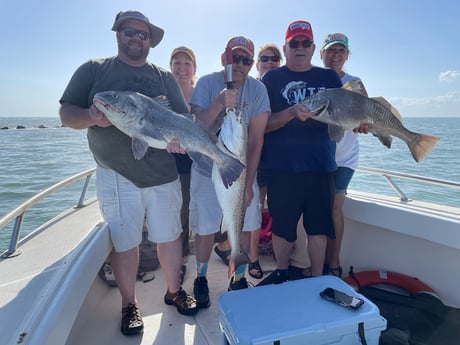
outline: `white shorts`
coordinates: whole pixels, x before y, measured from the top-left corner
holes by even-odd
[[[111,238],[116,252],[121,252],[129,250],[141,244],[143,227],[145,220],[149,234],[148,237],[150,241],[158,243],[172,242],[180,236],[181,230],[180,212],[182,203],[181,188],[179,179],[172,182],[156,186],[144,188],[139,188],[127,179],[114,171],[98,166],[96,170],[96,191],[102,216],[109,226]]]
[[[220,230],[223,215],[214,188],[211,177],[204,176],[195,170],[192,165],[191,173],[190,202],[190,215],[189,220],[192,231],[200,235],[207,235],[215,233]],[[243,228],[242,231],[253,231],[259,229],[261,225],[261,205],[259,195],[259,188],[254,180],[253,187],[254,196],[252,202],[246,210]]]

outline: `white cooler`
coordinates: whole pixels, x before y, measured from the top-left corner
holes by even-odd
[[[222,333],[222,344],[263,345],[303,345],[308,344],[321,345],[326,344],[357,345],[362,344],[360,333],[364,336],[368,345],[378,345],[380,333],[386,329],[386,320],[380,316],[378,307],[362,295],[355,292],[353,288],[337,277],[331,276],[323,276],[299,280],[276,285],[270,285],[223,293],[219,299],[219,320]],[[343,307],[320,297],[320,292],[329,287],[356,296],[364,300],[364,304],[357,310]]]

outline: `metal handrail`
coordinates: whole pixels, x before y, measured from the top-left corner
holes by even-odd
[[[401,201],[409,201],[409,199],[404,193],[396,184],[396,183],[392,177],[420,182],[449,188],[460,189],[460,183],[452,181],[435,178],[426,177],[418,175],[390,171],[381,169],[363,167],[359,167],[355,170],[361,172],[379,175],[383,176],[388,183],[394,189],[399,196]]]
[[[89,185],[90,178],[95,172],[95,168],[91,168],[68,178],[54,185],[29,199],[9,213],[0,219],[0,231],[14,219],[15,222],[10,241],[9,249],[1,256],[5,258],[18,255],[20,252],[17,248],[18,241],[20,236],[24,215],[29,208],[45,197],[70,184],[85,177],[86,179],[80,195],[79,200],[75,208],[79,208],[84,207],[84,203]],[[359,167],[355,170],[361,172],[380,175],[386,179],[386,180],[396,192],[402,201],[407,201],[409,200],[402,190],[396,184],[393,178],[398,178],[446,187],[460,189],[460,183],[452,181],[444,180],[416,175],[366,167]]]
[[[17,248],[18,241],[20,236],[24,215],[27,210],[38,202],[44,198],[66,186],[73,183],[79,179],[86,178],[84,185],[80,194],[79,200],[75,208],[81,208],[85,206],[84,203],[89,185],[90,178],[95,172],[96,168],[92,168],[81,172],[57,183],[29,199],[0,219],[0,230],[1,230],[14,219],[15,221],[13,231],[12,233],[8,250],[2,255],[3,258],[7,258],[19,255],[21,253]]]

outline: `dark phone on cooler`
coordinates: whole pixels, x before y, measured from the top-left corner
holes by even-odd
[[[349,295],[343,292],[336,290],[332,288],[327,288],[321,292],[320,291],[320,296],[323,298],[333,302],[344,307],[349,307],[354,309],[358,309],[364,304],[363,300],[357,297]]]

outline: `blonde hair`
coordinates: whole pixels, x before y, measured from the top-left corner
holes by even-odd
[[[195,71],[191,81],[192,86],[194,86],[197,78],[196,75],[197,69],[196,58],[194,53],[193,50],[185,46],[181,46],[173,49],[173,50],[170,57],[170,68],[172,68],[172,63],[173,59],[176,54],[181,52],[186,54],[191,60],[193,64]]]
[[[274,55],[278,56],[280,59],[281,62],[282,60],[282,56],[280,51],[278,47],[273,43],[266,43],[259,48],[258,57],[257,59],[259,60],[261,55],[263,51],[268,50],[268,49],[272,51]]]

